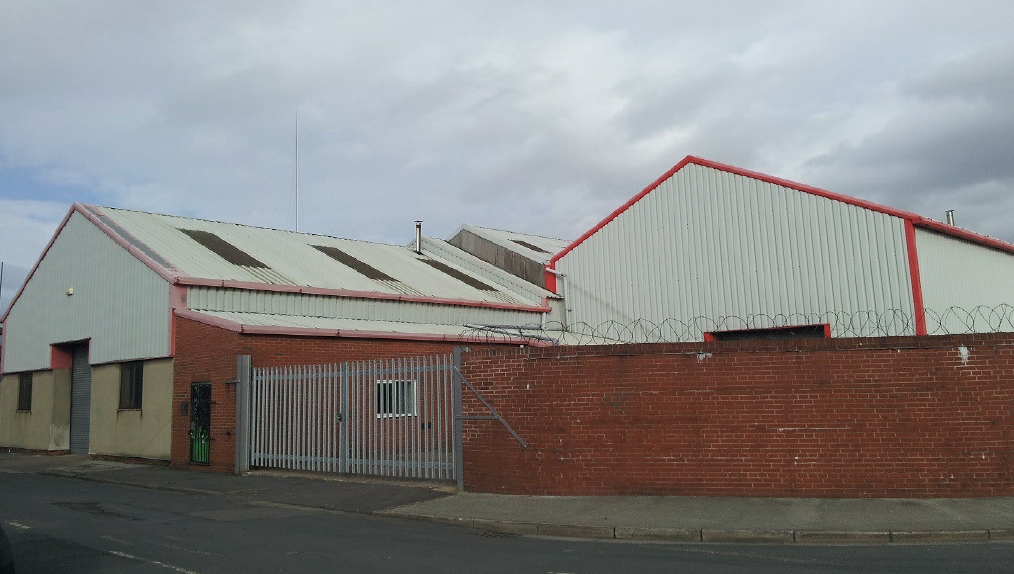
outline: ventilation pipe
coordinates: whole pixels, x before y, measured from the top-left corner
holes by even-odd
[[[417,254],[421,254],[421,243],[422,239],[421,228],[422,220],[415,220],[415,251]]]
[[[954,210],[947,210],[945,213],[946,217],[946,221],[948,225],[953,226],[954,226]]]

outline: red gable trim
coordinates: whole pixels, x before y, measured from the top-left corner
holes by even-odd
[[[154,260],[135,246],[131,244],[116,231],[103,222],[96,213],[102,213],[99,207],[75,203],[73,209],[79,212],[120,246],[168,282],[173,283],[177,277],[176,270],[167,268]]]
[[[915,226],[1009,253],[1014,255],[1014,245],[1003,241],[949,225],[912,213],[792,181],[693,156],[688,156],[565,248],[550,259],[546,269],[556,269],[556,262],[605,226],[688,164],[694,164],[758,180],[878,212],[903,219]],[[554,274],[547,272],[546,277],[547,288],[555,292],[556,283]]]

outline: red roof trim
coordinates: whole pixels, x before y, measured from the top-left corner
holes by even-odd
[[[128,242],[99,218],[95,213],[102,213],[99,207],[79,203],[75,203],[74,208],[119,245],[165,280],[171,283],[176,279],[177,275],[172,269],[168,269],[155,261],[136,247]]]
[[[680,162],[561,251],[552,257],[547,265],[547,269],[555,269],[559,260],[621,214],[688,164],[694,164],[751,178],[866,209],[901,218],[917,226],[995,249],[1014,254],[1014,245],[1000,240],[949,225],[912,213],[792,181],[693,156],[688,156]],[[553,282],[547,272],[547,286]]]
[[[476,339],[461,335],[449,335],[418,333],[408,333],[343,329],[327,329],[250,325],[207,315],[194,311],[181,309],[175,311],[176,316],[242,334],[351,338],[384,339],[442,342],[474,343]],[[509,338],[502,340],[497,340],[496,343],[509,344],[521,344],[533,346],[547,346],[551,343],[521,338]]]
[[[322,288],[303,286],[284,285],[191,277],[177,277],[174,283],[178,285],[216,287],[244,290],[264,291],[345,297],[350,298],[369,299],[424,303],[454,306],[476,307],[544,313],[551,310],[545,299],[542,306],[528,305],[519,305],[495,302],[384,293]]]
[[[561,258],[613,220],[675,173],[694,160],[693,156],[688,156],[640,192],[614,211],[592,228],[550,259],[548,265],[551,268],[555,269],[555,263]]]

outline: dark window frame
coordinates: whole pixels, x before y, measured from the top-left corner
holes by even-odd
[[[143,373],[144,361],[134,361],[121,364],[120,377],[120,387],[119,410],[141,410],[142,406],[143,386]]]
[[[19,373],[19,384],[17,410],[19,412],[30,412],[32,407],[33,375],[32,371],[31,372]]]
[[[376,380],[376,393],[375,398],[377,418],[417,416],[418,388],[417,381],[413,379]]]

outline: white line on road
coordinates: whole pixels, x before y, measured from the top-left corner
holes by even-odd
[[[158,561],[146,559],[118,551],[108,551],[109,554],[116,556],[130,559],[152,565],[161,567],[185,574],[199,574],[201,573]]]
[[[23,530],[30,530],[31,528],[32,527],[17,522],[11,521],[7,521],[7,524],[16,528]]]

